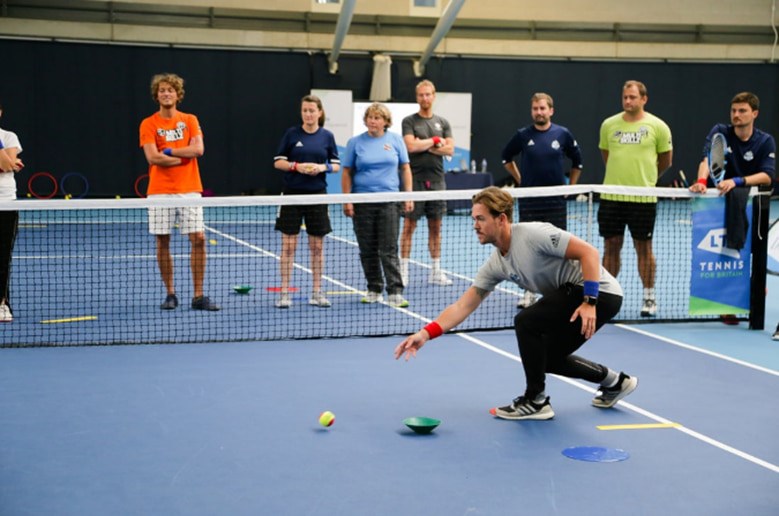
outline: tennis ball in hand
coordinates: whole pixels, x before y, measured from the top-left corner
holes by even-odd
[[[319,423],[324,427],[328,427],[332,426],[335,420],[335,415],[329,411],[324,411],[319,417]]]

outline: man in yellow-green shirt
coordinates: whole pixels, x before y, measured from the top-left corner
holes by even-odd
[[[604,185],[654,187],[660,174],[672,165],[672,138],[670,129],[661,119],[645,111],[644,107],[648,100],[646,85],[638,81],[630,80],[623,85],[622,94],[623,111],[604,120],[601,126],[599,145],[606,168]],[[624,241],[625,225],[629,228],[637,254],[638,270],[644,289],[641,316],[652,317],[656,315],[657,307],[655,287],[656,260],[651,247],[656,214],[656,197],[613,194],[602,194],[598,216],[600,234],[605,240],[603,265],[614,277],[618,275],[621,264],[620,254]]]

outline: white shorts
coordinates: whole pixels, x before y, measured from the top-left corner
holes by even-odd
[[[175,208],[161,207],[148,207],[149,223],[149,233],[156,235],[168,235],[172,233],[175,226],[178,225],[181,234],[204,232],[204,222],[203,207],[188,207]],[[183,194],[159,194],[149,195],[148,198],[171,198],[192,199],[201,197],[201,193],[187,193]]]

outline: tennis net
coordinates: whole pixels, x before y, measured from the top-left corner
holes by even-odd
[[[0,325],[0,347],[21,346],[219,342],[411,334],[461,295],[494,248],[480,245],[474,235],[469,209],[462,209],[477,190],[457,190],[444,192],[305,196],[257,196],[195,199],[25,200],[0,203],[0,210],[19,210],[19,230],[14,250],[10,290],[13,322]],[[568,230],[604,251],[597,223],[598,195],[615,191],[659,198],[653,248],[657,259],[657,313],[652,321],[678,321],[713,317],[691,317],[688,312],[691,269],[691,194],[684,189],[662,188],[642,190],[585,185],[577,186],[512,189],[518,205],[542,211],[550,197],[563,198]],[[398,203],[403,200],[445,200],[451,209],[443,219],[441,268],[452,285],[431,284],[427,222],[422,218],[414,234],[407,284],[402,296],[410,302],[408,308],[389,305],[386,291],[382,302],[365,304],[366,282],[351,218],[344,216],[344,203]],[[148,208],[203,207],[207,258],[204,291],[222,310],[203,311],[190,308],[193,289],[190,268],[190,241],[174,230],[169,247],[175,264],[174,281],[180,305],[176,310],[161,310],[166,294],[158,267],[155,237],[149,233]],[[308,237],[304,228],[298,237],[289,294],[291,306],[283,310],[275,306],[280,294],[281,234],[273,228],[281,205],[299,206],[327,203],[333,231],[324,238],[324,266],[321,290],[332,306],[325,308],[309,304],[313,284]],[[460,331],[510,328],[524,292],[506,281],[456,330]],[[646,321],[641,317],[642,287],[630,238],[626,236],[619,279],[627,296],[616,321]]]

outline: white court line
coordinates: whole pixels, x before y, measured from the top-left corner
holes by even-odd
[[[69,254],[67,255],[22,255],[14,256],[14,260],[35,260],[39,261],[52,260],[98,260],[111,261],[134,260],[156,260],[156,254],[112,255],[100,255],[88,254],[78,255]],[[208,253],[208,259],[249,258],[258,258],[257,253],[250,253]],[[171,256],[176,259],[186,259],[190,258],[190,253],[178,254],[173,253]]]
[[[224,238],[235,242],[258,252],[265,256],[280,260],[280,256],[276,254],[261,248],[250,243],[233,236],[210,227],[206,226],[206,229],[211,232],[219,235]],[[322,278],[346,290],[356,293],[364,293],[364,292],[324,274],[323,273]],[[298,269],[310,274],[313,272],[310,269],[296,262],[293,262],[293,266]]]
[[[779,473],[779,466],[742,451],[684,426],[673,426],[674,430],[684,433],[698,440],[769,470],[775,473]],[[696,348],[670,339],[661,338],[653,334],[618,324],[617,327],[635,332],[689,349],[697,351],[773,374],[778,374],[774,371],[728,357]],[[515,361],[521,363],[519,356],[507,352],[465,333],[453,333],[457,336],[497,354]],[[653,421],[666,424],[677,423],[627,402],[623,401],[618,402],[624,407]],[[230,240],[272,257],[279,259],[279,256],[232,236],[207,227],[208,230]],[[570,385],[592,394],[596,394],[597,390],[576,380],[555,375],[551,375]],[[433,321],[405,308],[392,307],[401,312],[425,323]],[[329,277],[322,277],[348,290],[356,292],[361,292],[352,287]],[[296,263],[295,267],[310,273],[310,270]],[[332,238],[342,241],[352,243],[349,241],[333,236]]]
[[[681,425],[677,422],[672,421],[623,400],[618,403],[630,410],[656,422],[666,424],[675,423],[680,425],[672,428],[710,445],[776,473],[779,473],[779,466],[742,451],[703,434]],[[521,363],[520,357],[495,347],[468,334],[456,333],[452,335],[460,337],[486,349],[515,361]],[[576,380],[556,375],[551,375],[556,378],[575,387],[593,394],[598,390]],[[421,320],[430,322],[430,320],[417,316]],[[652,333],[646,335],[652,337]]]
[[[469,276],[444,269],[441,270],[447,275],[467,281],[472,282],[473,278]],[[357,242],[345,238],[330,234],[328,238],[353,246],[358,246]],[[497,286],[494,291],[496,291],[519,297],[522,293],[516,290],[508,289],[504,287]],[[413,259],[409,259],[409,263],[424,268],[432,269],[431,265],[423,263]],[[408,314],[411,315],[410,311]]]
[[[779,376],[779,371],[774,370],[725,355],[684,343],[680,341],[654,334],[650,332],[622,324],[614,324],[614,326],[630,331],[658,340],[686,349],[711,356],[723,360],[737,364],[746,367],[775,376]]]

